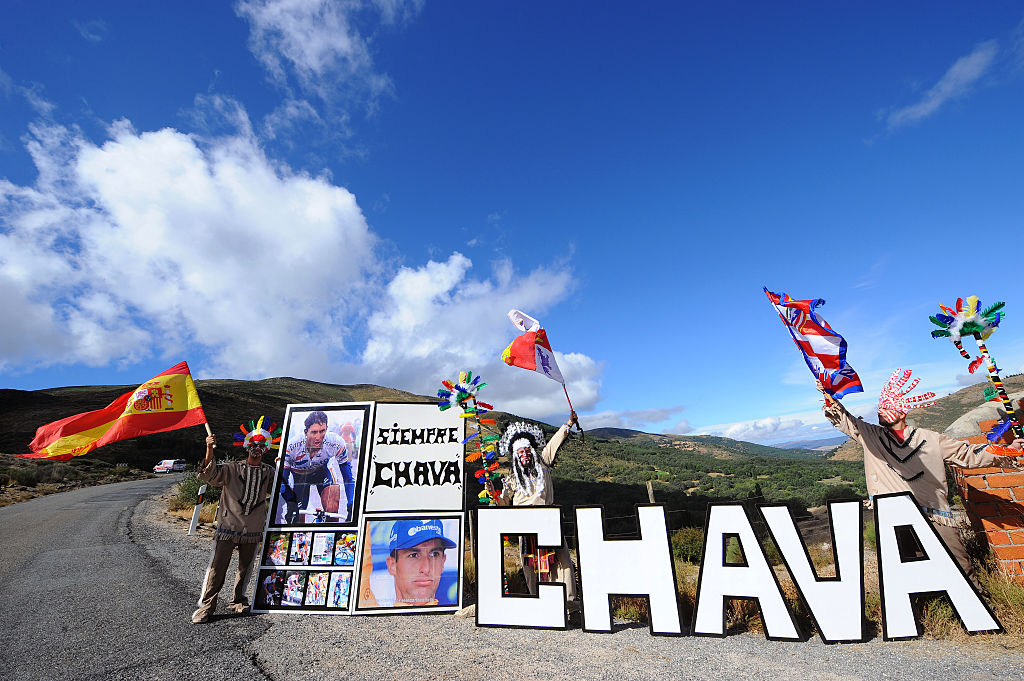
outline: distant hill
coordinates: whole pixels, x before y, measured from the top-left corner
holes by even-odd
[[[654,434],[641,431],[621,428],[597,428],[586,432],[588,436],[604,439],[609,441],[643,445],[643,444],[694,452],[721,459],[750,457],[787,458],[811,458],[820,457],[819,453],[806,448],[762,445],[715,436],[691,436],[671,434]]]
[[[951,394],[938,399],[934,405],[925,408],[912,410],[908,418],[908,424],[915,426],[942,432],[961,416],[984,403],[983,391],[988,384],[988,381],[963,388]],[[838,460],[863,461],[863,449],[859,444],[851,440],[837,449],[831,458]],[[1009,392],[1024,390],[1024,375],[1018,374],[1003,378],[1004,385]]]
[[[779,443],[771,446],[786,449],[804,449],[818,451],[830,450],[843,444],[850,439],[846,436],[841,434],[833,437],[810,440],[801,440]]]

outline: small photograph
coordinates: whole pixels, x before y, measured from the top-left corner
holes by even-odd
[[[406,607],[457,606],[459,597],[459,558],[457,550],[461,530],[459,518],[435,518],[421,519],[372,519],[367,521],[363,541],[363,567],[360,578],[357,608],[362,610]]]
[[[289,557],[289,564],[298,565],[305,565],[309,563],[310,550],[311,532],[296,532],[292,534],[291,551]]]
[[[337,536],[334,559],[334,565],[341,566],[353,566],[355,562],[355,556],[357,537],[357,533],[339,533]]]
[[[330,576],[330,572],[309,572],[305,597],[305,605],[310,606],[325,606],[327,601],[329,580]]]
[[[359,405],[346,406],[324,405],[289,408],[273,511],[273,525],[350,524],[354,521],[358,471],[364,446],[364,427],[368,427],[369,406]]]
[[[305,586],[306,572],[300,571],[289,571],[285,573],[285,583],[281,605],[285,606],[296,607],[302,605]]]
[[[331,565],[334,551],[335,535],[332,531],[328,533],[315,533],[314,535],[310,560],[310,565]]]
[[[285,581],[285,572],[282,570],[262,570],[259,572],[257,598],[257,607],[271,607],[280,606],[284,595]]]
[[[327,607],[336,608],[347,609],[349,604],[349,595],[351,586],[352,572],[334,572],[331,576],[329,593],[328,594]]]
[[[283,533],[269,533],[268,536],[264,558],[261,564],[268,565],[285,565],[287,562],[287,557],[290,533],[285,532]]]

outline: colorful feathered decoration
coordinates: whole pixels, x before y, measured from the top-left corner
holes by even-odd
[[[1013,424],[1008,420],[1003,420],[992,427],[988,432],[986,436],[989,441],[994,443],[999,441],[1007,431],[1011,429]]]
[[[242,447],[248,451],[254,446],[260,446],[264,449],[279,449],[282,431],[276,422],[272,422],[268,430],[263,428],[265,416],[260,416],[258,420],[250,420],[248,429],[244,424],[240,424],[240,432],[234,434],[234,446]]]
[[[919,379],[915,379],[907,385],[912,374],[912,370],[904,370],[898,368],[883,387],[880,394],[878,404],[878,411],[890,421],[895,422],[899,420],[899,416],[906,415],[912,408],[921,408],[933,405],[936,402],[924,402],[936,396],[935,392],[929,392],[911,397],[906,396],[919,385]]]
[[[998,326],[1004,314],[1001,309],[1005,306],[1005,302],[998,302],[979,312],[980,302],[977,296],[971,296],[966,299],[966,308],[964,299],[958,298],[956,302],[955,310],[940,304],[943,314],[928,317],[933,323],[940,328],[931,332],[932,338],[948,337],[957,345],[963,355],[969,359],[960,345],[960,339],[964,336],[971,336],[977,334],[984,340],[988,338]]]
[[[479,461],[481,468],[475,473],[475,477],[485,488],[478,496],[480,503],[486,505],[493,503],[491,492],[500,479],[495,442],[500,436],[496,434],[488,434],[484,426],[495,425],[497,420],[483,416],[494,407],[477,399],[478,393],[487,384],[482,382],[480,376],[473,377],[472,371],[460,372],[457,380],[443,380],[441,389],[437,392],[439,410],[444,411],[454,406],[460,407],[464,412],[459,416],[467,420],[467,425],[474,424],[477,429],[463,440],[462,444],[471,446],[472,450],[466,454],[465,461],[470,464]]]
[[[968,371],[972,374],[983,364],[984,360],[983,356],[978,356],[969,364]]]

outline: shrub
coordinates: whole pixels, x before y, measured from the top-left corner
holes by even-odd
[[[28,487],[35,487],[39,482],[39,474],[37,468],[12,468],[9,472],[10,479],[17,484]]]
[[[198,478],[196,472],[186,472],[177,486],[176,491],[169,501],[169,509],[176,510],[190,508],[195,505],[199,490],[202,485],[207,484]],[[204,496],[204,502],[209,503],[219,499],[221,488],[210,485]]]
[[[704,530],[699,527],[684,527],[673,532],[670,538],[673,556],[678,559],[691,563],[699,563],[703,552]]]

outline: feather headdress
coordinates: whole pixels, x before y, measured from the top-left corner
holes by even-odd
[[[260,416],[258,420],[250,420],[248,430],[244,424],[240,424],[240,432],[234,434],[234,446],[242,447],[247,451],[256,444],[267,449],[279,449],[281,439],[281,430],[276,422],[270,424],[269,430],[263,428],[264,416]]]

